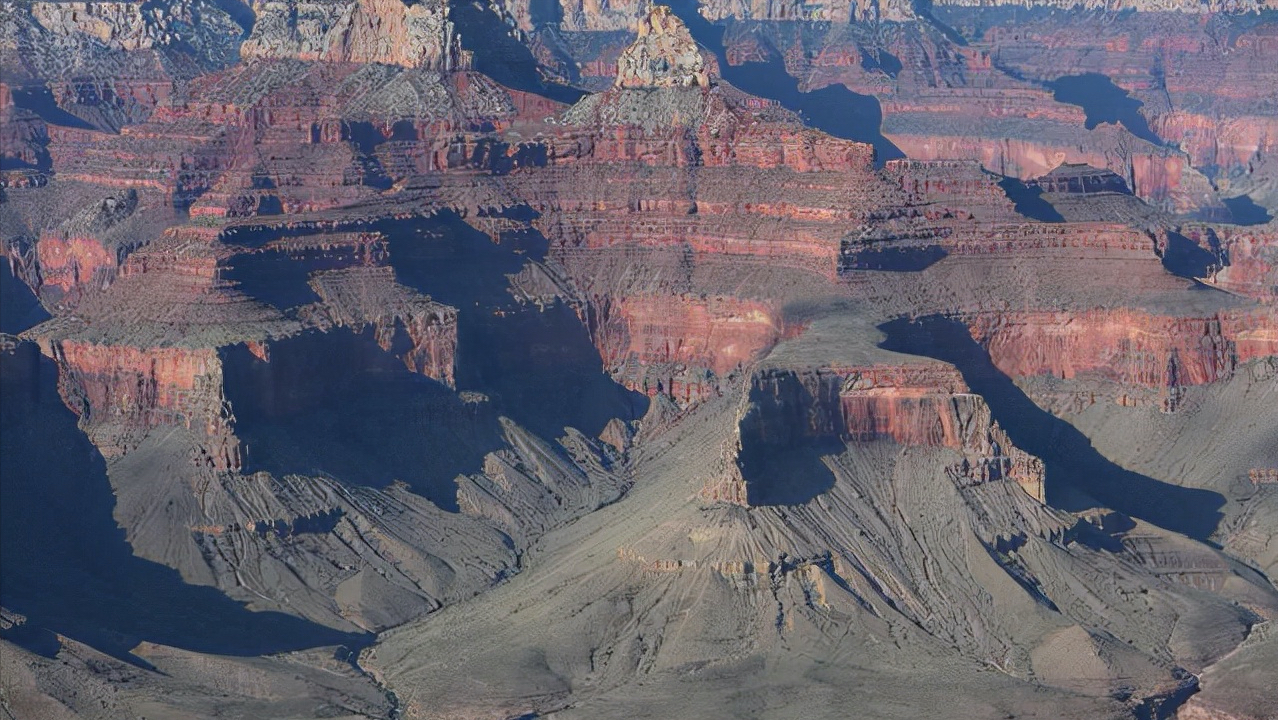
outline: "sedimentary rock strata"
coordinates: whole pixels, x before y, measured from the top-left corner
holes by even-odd
[[[247,61],[262,59],[289,59],[384,64],[447,70],[465,68],[469,62],[467,55],[461,50],[455,28],[449,20],[446,4],[431,2],[406,3],[401,0],[330,0],[308,1],[284,0],[258,3],[252,33],[240,47],[241,57]]]
[[[1278,354],[1272,314],[1260,309],[1253,314],[1224,313],[1208,317],[1160,317],[1128,312],[1089,312],[1072,314],[1068,321],[1062,316],[1005,314],[977,316],[971,320],[972,334],[988,349],[995,364],[1008,374],[1019,377],[1046,373],[1068,379],[1081,372],[1094,372],[1126,384],[1172,387],[1207,383],[1228,378],[1241,363]]]
[[[1236,228],[1190,227],[1183,230],[1200,247],[1218,245],[1225,252],[1226,260],[1211,276],[1212,283],[1231,292],[1265,301],[1272,302],[1278,292],[1275,274],[1278,270],[1278,252],[1274,251],[1278,243],[1278,235],[1274,230],[1274,224],[1252,228]]]
[[[1001,717],[1050,712],[1062,718],[1165,716],[1213,682],[1183,713],[1253,712],[1254,681],[1225,679],[1233,658],[1263,654],[1263,623],[1277,615],[1272,386],[1278,361],[1270,159],[1272,22],[1243,3],[1035,3],[1055,10],[960,2],[614,4],[501,2],[487,7],[394,0],[265,1],[252,4],[37,3],[17,8],[4,31],[3,226],[4,362],[5,639],[42,649],[10,616],[73,639],[52,641],[62,667],[22,654],[21,701],[79,697],[48,679],[69,672],[82,690],[83,642],[145,659],[169,676],[92,657],[109,687],[144,687],[102,706],[106,714],[155,713],[147,694],[175,689],[187,714],[483,717],[773,714]],[[154,606],[149,587],[219,627],[217,638],[179,618],[137,618],[117,608]],[[99,545],[120,577],[101,577],[75,557]],[[44,543],[63,506],[94,519]],[[1095,83],[1115,107],[1096,107],[1070,94],[1070,82]],[[264,686],[219,653],[254,655]],[[207,665],[229,678],[214,691],[189,679]],[[92,609],[68,601],[57,577],[96,600]],[[304,669],[279,691],[279,658]]]
[[[800,374],[773,371],[754,377],[750,392],[750,404],[740,419],[741,463],[759,462],[751,457],[806,442],[834,439],[857,443],[888,440],[905,447],[944,447],[959,452],[963,458],[946,470],[958,483],[978,483],[1007,480],[1017,483],[1032,497],[1042,500],[1045,492],[1042,461],[1016,448],[991,418],[989,409],[978,395],[972,394],[954,368],[919,365],[899,366],[839,367]],[[747,479],[746,503],[750,496]]]
[[[1210,2],[1191,2],[1187,0],[1024,0],[1017,1],[1003,0],[941,0],[940,5],[967,7],[992,7],[1004,5],[1017,5],[1028,7],[1041,5],[1072,9],[1077,8],[1094,10],[1099,9],[1111,11],[1134,10],[1140,12],[1182,12],[1189,13],[1242,12],[1257,12],[1269,8],[1268,0],[1214,0]]]

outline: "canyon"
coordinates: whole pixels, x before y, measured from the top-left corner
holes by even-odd
[[[219,716],[416,718],[661,717],[1020,717],[1261,720],[1278,713],[1257,665],[1273,655],[1278,604],[1278,229],[1274,157],[1278,23],[1266,1],[728,3],[455,3],[394,0],[98,1],[6,4],[0,89],[2,291],[4,708],[20,717]]]

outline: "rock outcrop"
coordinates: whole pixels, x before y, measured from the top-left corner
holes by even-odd
[[[804,21],[837,23],[874,22],[878,21],[901,22],[916,19],[912,4],[904,0],[849,0],[835,3],[815,2],[806,2],[802,0],[713,0],[702,5],[702,12],[708,19],[717,20],[732,18],[743,20],[776,21]]]
[[[450,387],[454,386],[457,340],[457,312],[455,308],[432,301],[397,283],[391,267],[359,267],[347,269],[323,271],[313,274],[309,283],[320,299],[308,319],[321,328],[329,323],[361,333],[366,327],[372,329],[378,346],[388,352],[398,352],[408,370],[436,380]]]
[[[982,397],[971,393],[957,371],[947,366],[911,365],[828,368],[801,373],[771,370],[753,377],[748,405],[739,418],[739,464],[746,469],[761,462],[761,458],[805,444],[830,440],[861,444],[885,439],[904,447],[936,447],[954,450],[962,457],[945,470],[960,485],[1000,481],[1013,481],[1039,502],[1045,499],[1044,469],[1042,461],[1015,447],[992,417]],[[751,496],[767,496],[757,488],[752,489],[748,471],[744,490],[722,498],[755,503]],[[723,493],[721,486],[708,487],[710,498]]]
[[[455,26],[449,21],[447,6],[442,2],[405,2],[401,0],[266,0],[255,5],[256,18],[252,33],[240,47],[241,57],[247,61],[266,59],[292,59],[314,61],[374,63],[440,70],[455,70],[469,68],[469,54],[462,50]]]
[[[1193,226],[1182,228],[1183,233],[1200,247],[1218,246],[1223,252],[1226,262],[1210,276],[1210,280],[1214,285],[1230,292],[1271,303],[1278,299],[1278,227],[1272,222],[1266,225],[1250,228],[1225,226],[1221,227]]]
[[[655,5],[637,26],[638,38],[620,55],[615,83],[616,87],[637,88],[692,87],[709,87],[710,79],[701,52],[683,23],[667,6]]]
[[[1048,374],[1068,379],[1079,373],[1094,372],[1121,383],[1170,389],[1213,382],[1229,377],[1240,364],[1278,353],[1278,329],[1270,312],[1224,313],[1207,317],[1161,317],[1130,311],[1071,313],[1069,319],[1053,314],[1009,314],[976,316],[971,322],[973,336],[988,348],[993,362],[1009,375],[1019,377]]]

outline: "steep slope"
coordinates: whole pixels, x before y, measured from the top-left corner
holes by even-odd
[[[1124,717],[1133,705],[1152,710],[1193,679],[1185,670],[1227,651],[1246,631],[1251,615],[1191,587],[1151,574],[1130,550],[1101,549],[1103,532],[1040,505],[1020,488],[996,475],[955,474],[946,467],[969,467],[959,452],[924,442],[878,438],[803,444],[767,469],[740,465],[747,478],[790,489],[824,474],[827,484],[817,497],[780,506],[707,504],[703,490],[734,464],[722,450],[753,442],[744,432],[735,440],[733,406],[757,394],[733,394],[711,401],[654,435],[641,437],[635,469],[639,482],[627,498],[545,538],[522,575],[488,594],[387,634],[362,660],[403,698],[406,717],[488,717],[553,712],[582,717],[617,717],[664,697],[656,712],[695,711],[710,717],[779,717],[801,712],[824,716],[848,706],[883,717],[915,717],[944,701],[962,717],[1005,717],[1051,706],[1052,717]],[[1195,658],[1176,649],[1181,636],[1203,649],[1221,640],[1216,652]],[[428,657],[413,650],[422,646],[484,649]],[[1242,595],[1273,608],[1273,593],[1249,585]],[[1178,607],[1172,644],[1160,608]],[[867,348],[879,363],[900,365],[902,359]],[[911,680],[921,673],[932,679],[925,690]]]
[[[840,216],[845,228],[863,222],[867,231],[841,238],[838,254],[800,267],[812,273],[801,290],[782,281],[799,245],[768,246],[773,270],[754,274],[750,255],[726,245],[711,257],[694,248],[678,266],[688,287],[709,288],[738,272],[763,283],[735,290],[774,303],[786,328],[727,375],[697,372],[707,390],[687,395],[675,381],[646,387],[692,407],[669,423],[646,419],[633,447],[635,486],[624,499],[545,537],[520,576],[492,592],[386,634],[363,661],[402,696],[406,716],[491,717],[548,714],[619,717],[660,696],[673,708],[714,717],[825,715],[845,705],[886,717],[926,715],[946,696],[962,717],[1003,717],[1052,706],[1052,717],[1164,716],[1198,687],[1194,674],[1224,655],[1274,609],[1274,590],[1263,577],[1175,531],[1206,537],[1216,524],[1174,518],[1158,503],[1125,503],[1130,494],[1163,498],[1171,508],[1213,497],[1114,466],[1082,434],[1042,411],[1008,379],[1060,373],[1050,362],[1083,362],[1083,348],[1033,355],[1015,339],[1032,316],[1010,308],[1056,308],[1074,318],[1096,354],[1079,372],[1113,384],[1094,394],[1118,407],[1147,386],[1171,413],[1188,413],[1179,400],[1271,356],[1272,315],[1245,301],[1199,294],[1163,268],[1153,236],[1116,225],[1016,223],[992,179],[959,166],[899,163],[881,175],[865,159],[855,189],[882,204],[864,216]],[[716,93],[668,87],[649,89],[643,102],[627,103],[625,74],[614,89],[578,104],[566,116],[603,118],[642,130],[645,143],[683,127],[687,144],[663,157],[677,168],[709,139],[689,137]],[[631,287],[672,267],[659,259],[672,240],[594,230],[602,240],[551,248],[570,280],[592,282],[591,306],[626,307],[602,281],[615,263]],[[986,371],[956,355],[956,368],[884,352],[874,343],[893,342],[925,355],[890,326],[886,341],[865,318],[950,312],[964,341],[934,339],[937,348],[973,347]],[[701,227],[714,154],[703,153],[695,184],[683,205],[644,193],[646,217],[697,204],[685,224]],[[1150,321],[1174,324],[1157,335],[1204,348],[1202,367],[1187,348],[1160,351],[1130,344]],[[1219,324],[1229,348],[1223,355],[1197,340],[1196,312]],[[570,214],[562,204],[539,207],[541,227],[560,232]],[[1084,496],[1098,481],[1121,483],[1102,498],[1125,507],[1115,514]],[[909,680],[916,672],[947,679],[924,692]],[[421,646],[489,649],[421,656]],[[1047,463],[1019,448],[1017,438],[1048,450]],[[606,257],[643,247],[644,264]],[[790,234],[808,218],[797,213],[778,224]],[[789,165],[786,170],[821,177],[822,166]],[[646,314],[643,332],[657,334],[663,320]],[[1136,303],[1150,315],[1124,315],[1115,308]],[[1040,505],[1043,495],[1078,515]],[[752,172],[737,151],[737,176]],[[884,269],[895,251],[905,267]],[[662,357],[637,353],[639,367]],[[1091,271],[1093,284],[1070,285]],[[847,292],[866,303],[834,300]]]

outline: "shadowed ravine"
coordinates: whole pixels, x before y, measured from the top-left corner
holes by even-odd
[[[18,334],[48,319],[50,315],[42,306],[26,284],[12,273],[8,263],[3,263],[0,267],[0,333]]]
[[[377,223],[372,226],[389,237],[390,257],[398,282],[457,309],[456,390],[481,393],[485,401],[468,404],[443,383],[409,372],[397,356],[377,346],[370,329],[357,334],[344,330],[305,334],[272,343],[271,362],[263,362],[242,346],[224,349],[226,395],[236,415],[236,433],[246,442],[248,471],[265,470],[277,475],[326,473],[350,483],[379,487],[399,479],[444,510],[457,512],[455,477],[481,471],[486,454],[503,447],[501,416],[552,442],[571,427],[596,437],[613,417],[634,421],[647,411],[647,397],[627,390],[609,378],[582,322],[564,302],[542,308],[517,303],[510,294],[508,276],[546,255],[547,241],[533,230],[507,234],[498,243],[449,212],[431,218]],[[318,298],[307,284],[308,274],[333,265],[322,257],[310,263],[291,262],[281,254],[238,256],[232,273],[246,294],[286,311]],[[251,248],[283,233],[278,229],[258,228],[241,231],[235,239]]]
[[[1063,76],[1044,84],[1053,91],[1056,101],[1075,105],[1083,109],[1086,115],[1085,127],[1090,130],[1102,123],[1121,124],[1135,136],[1160,146],[1164,142],[1151,130],[1146,119],[1140,112],[1143,102],[1129,96],[1128,92],[1114,84],[1109,77],[1094,72],[1077,75]]]
[[[993,416],[1016,446],[1041,458],[1046,466],[1047,503],[1068,511],[1085,511],[1079,491],[1112,509],[1206,542],[1222,517],[1223,497],[1216,492],[1173,485],[1120,467],[1100,454],[1085,435],[1068,423],[1039,408],[1025,393],[993,364],[988,353],[970,335],[964,323],[940,316],[930,316],[913,322],[903,319],[879,326],[888,336],[881,346],[894,351],[930,357],[955,365],[972,391],[984,397]]]
[[[145,664],[129,653],[141,641],[216,654],[251,656],[336,644],[358,649],[372,640],[372,635],[340,632],[279,612],[254,612],[212,587],[188,585],[174,569],[136,557],[112,514],[115,502],[102,456],[80,429],[57,391],[57,368],[30,343],[23,343],[13,352],[0,353],[0,420],[5,449],[0,455],[0,554],[0,603],[28,617],[27,631],[12,638],[45,655],[58,649],[38,628],[56,632],[130,662]]]
[[[852,92],[842,85],[833,85],[809,92],[800,91],[798,81],[787,73],[780,59],[765,63],[753,62],[734,66],[728,62],[723,42],[724,28],[708,21],[699,14],[697,4],[688,0],[676,0],[668,4],[684,23],[697,43],[714,53],[722,77],[734,86],[751,94],[777,101],[784,107],[801,115],[805,125],[838,137],[873,145],[877,164],[882,165],[885,161],[905,157],[904,153],[881,133],[882,111],[877,98]]]

